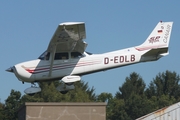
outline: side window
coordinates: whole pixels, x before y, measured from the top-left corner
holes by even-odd
[[[69,59],[68,54],[69,53],[55,53],[54,61],[55,60],[64,60]]]
[[[71,52],[71,58],[79,58],[84,56],[80,53],[78,52],[77,52]]]

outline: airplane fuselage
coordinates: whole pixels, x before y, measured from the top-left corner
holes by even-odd
[[[63,77],[69,75],[79,75],[79,76],[88,74],[100,71],[102,71],[110,69],[128,65],[133,64],[140,62],[144,62],[141,56],[143,54],[148,51],[143,51],[141,52],[136,49],[133,46],[132,48],[122,49],[124,50],[119,50],[102,54],[95,54],[89,55],[87,54],[81,57],[77,58],[71,58],[63,60],[54,60],[52,68],[51,73],[49,72],[50,70],[50,61],[52,60],[44,60],[38,59],[26,62],[21,63],[14,66],[15,71],[15,75],[19,78],[20,81],[29,82],[38,82],[52,80],[59,80]],[[155,59],[154,57],[150,57],[145,61],[150,61]]]
[[[74,87],[73,83],[81,80],[81,76],[92,73],[120,67],[138,63],[140,62],[153,61],[157,60],[160,58],[169,54],[168,50],[170,38],[173,22],[164,22],[160,21],[151,33],[147,38],[141,45],[124,49],[106,53],[100,54],[91,54],[85,51],[87,44],[84,40],[86,37],[85,26],[84,22],[67,22],[59,24],[46,50],[38,59],[17,64],[12,67],[8,68],[6,71],[14,73],[19,80],[23,82],[28,82],[34,85],[34,82],[40,82],[56,80],[61,80],[63,84],[57,87],[57,90],[61,92],[66,92],[75,88]],[[31,86],[31,87],[24,90],[25,94],[33,94],[41,91],[40,87]]]

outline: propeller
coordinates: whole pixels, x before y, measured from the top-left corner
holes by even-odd
[[[7,72],[14,72],[14,67],[9,67],[11,68],[6,69]]]

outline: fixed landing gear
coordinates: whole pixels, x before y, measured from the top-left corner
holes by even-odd
[[[69,92],[67,91],[60,91],[61,94],[67,94]]]
[[[74,83],[68,84],[63,83],[56,88],[61,94],[66,94],[69,90],[73,90],[75,88],[73,84]]]
[[[41,88],[36,86],[36,84],[32,83],[31,82],[31,87],[28,88],[24,90],[25,93],[31,96],[35,94],[36,93],[41,92]]]
[[[61,84],[56,88],[61,94],[65,94],[69,92],[67,91],[73,90],[75,88],[73,83],[67,83],[69,84],[62,82],[62,84]],[[24,90],[24,94],[25,93],[28,95],[32,96],[37,93],[40,92],[41,92],[41,88],[36,86],[36,84],[35,83],[31,83],[31,87],[28,88]]]
[[[33,96],[37,93],[30,93],[26,95]]]

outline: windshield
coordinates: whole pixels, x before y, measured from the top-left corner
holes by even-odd
[[[38,59],[45,60],[49,60],[50,53],[46,51],[42,53],[38,58]]]
[[[92,55],[92,53],[86,51],[86,52],[88,55]]]
[[[71,55],[72,58],[76,58],[83,57],[87,55],[92,55],[92,53],[86,51],[84,56],[83,54],[76,52],[72,52]],[[42,53],[38,58],[38,59],[45,60],[49,60],[50,54],[51,53],[46,51]],[[55,60],[59,58],[56,57],[58,54],[66,54],[67,57],[65,58],[68,59],[68,53],[56,53],[55,55]]]

